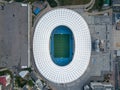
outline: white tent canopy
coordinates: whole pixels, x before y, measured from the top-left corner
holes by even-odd
[[[47,79],[55,83],[68,83],[73,81],[77,79],[83,75],[87,68],[90,60],[91,50],[91,39],[89,29],[87,24],[83,18],[77,13],[71,10],[67,9],[57,9],[50,11],[43,16],[38,22],[35,28],[35,31],[33,41],[33,52],[36,65],[40,73]],[[51,33],[55,27],[60,26],[60,25],[64,25],[70,28],[73,33],[75,42],[75,50],[73,58],[70,64],[69,64],[65,66],[57,66],[52,60],[50,54],[50,47],[49,49],[50,42],[49,44]]]

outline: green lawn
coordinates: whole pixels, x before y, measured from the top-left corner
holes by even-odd
[[[54,37],[54,57],[57,58],[65,58],[69,57],[70,44],[69,46],[70,42],[69,44],[70,40],[69,41],[70,37],[69,39],[70,35],[68,34],[55,34]]]
[[[63,6],[64,5],[80,5],[89,3],[91,0],[57,0],[61,3],[59,4]]]

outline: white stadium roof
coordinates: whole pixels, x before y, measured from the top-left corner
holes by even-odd
[[[87,68],[90,60],[91,50],[91,39],[89,29],[87,24],[83,18],[77,13],[71,10],[67,9],[54,9],[56,10],[52,10],[45,14],[38,22],[35,28],[35,31],[33,41],[33,52],[36,65],[40,73],[47,79],[52,82],[57,83],[68,83],[76,80],[83,75]],[[70,64],[69,64],[65,66],[59,66],[54,63],[51,58],[49,49],[50,50],[49,46],[50,42],[50,38],[51,34],[55,27],[59,26],[62,25],[69,27],[73,33],[75,42],[75,50],[73,58]]]

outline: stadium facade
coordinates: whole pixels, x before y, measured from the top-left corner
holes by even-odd
[[[55,83],[69,83],[74,81],[81,77],[85,72],[86,71],[89,64],[91,52],[91,39],[90,32],[88,26],[86,22],[81,15],[76,12],[69,9],[59,8],[61,9],[55,9],[50,11],[40,18],[35,28],[35,30],[33,40],[33,51],[35,63],[38,70],[42,75],[44,77],[48,80]]]

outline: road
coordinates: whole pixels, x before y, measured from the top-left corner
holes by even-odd
[[[84,9],[88,7],[94,3],[94,0],[91,0],[88,4],[82,5],[71,5],[59,6],[56,8],[71,8],[69,9],[78,8],[84,8]]]
[[[115,78],[115,90],[119,90],[119,73],[118,69],[119,71],[118,66],[118,62],[115,61],[114,64],[115,76],[114,74]]]
[[[108,13],[112,14],[112,9],[107,9],[109,10],[106,10],[98,12],[94,12],[90,13],[91,12],[86,12],[87,15],[99,15],[103,14]]]

